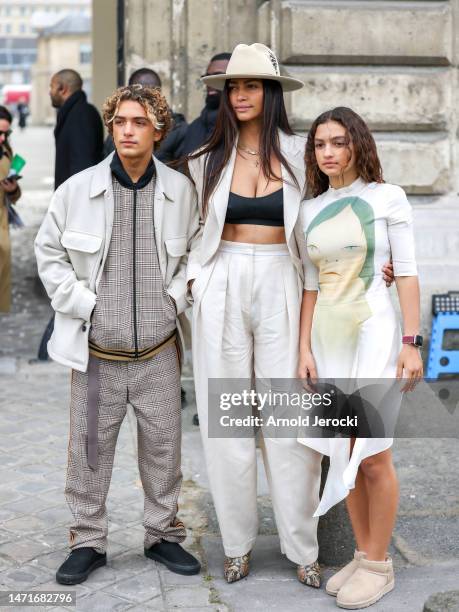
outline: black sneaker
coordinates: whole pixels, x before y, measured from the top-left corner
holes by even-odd
[[[201,567],[200,562],[177,543],[163,540],[148,549],[144,549],[145,556],[158,562],[162,563],[170,570],[175,573],[185,575],[190,575],[199,574]]]
[[[84,547],[73,550],[63,564],[61,565],[56,574],[56,580],[59,584],[70,585],[78,584],[84,582],[88,577],[92,571],[99,567],[106,565],[106,553],[99,553],[92,548],[88,547]]]

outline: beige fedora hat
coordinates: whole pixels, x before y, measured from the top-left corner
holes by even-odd
[[[275,55],[266,45],[259,43],[255,43],[251,45],[241,44],[237,45],[233,51],[225,74],[213,75],[206,76],[201,79],[206,85],[218,90],[223,90],[226,80],[241,78],[252,78],[273,80],[279,82],[284,92],[293,91],[301,88],[305,85],[302,81],[288,76],[281,76],[277,59]]]

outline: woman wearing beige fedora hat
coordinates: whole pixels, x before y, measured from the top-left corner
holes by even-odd
[[[207,143],[188,159],[189,170],[197,189],[203,225],[199,264],[190,265],[187,274],[193,299],[193,358],[197,404],[211,490],[221,531],[225,554],[224,573],[229,583],[248,575],[250,554],[258,532],[257,505],[257,453],[254,432],[241,429],[229,436],[215,425],[219,410],[209,396],[209,379],[256,380],[257,392],[261,381],[294,379],[297,371],[300,310],[304,280],[303,257],[305,245],[298,219],[305,179],[304,160],[305,139],[293,134],[288,122],[282,93],[302,88],[301,81],[281,75],[276,57],[267,46],[257,43],[252,45],[238,45],[234,50],[225,74],[202,78],[207,84],[223,91],[215,131]],[[283,553],[296,564],[299,581],[314,587],[320,586],[317,538],[317,519],[312,516],[319,500],[320,467],[321,455],[292,438],[261,437],[260,441]]]

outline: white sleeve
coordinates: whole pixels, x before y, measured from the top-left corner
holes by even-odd
[[[52,308],[56,311],[71,317],[89,321],[96,302],[96,294],[89,289],[86,281],[78,280],[67,251],[62,242],[66,225],[67,209],[65,196],[65,183],[55,191],[48,210],[42,222],[34,243],[38,270],[39,275],[50,298]]]
[[[204,159],[202,155],[200,157],[192,159],[188,161],[188,168],[192,181],[194,184],[197,196],[197,200],[199,212],[201,219],[203,218],[203,210],[202,195],[203,183],[204,163]]]
[[[391,250],[395,276],[417,276],[417,267],[415,257],[415,246],[413,230],[412,208],[408,200],[404,191],[400,188],[395,198],[389,202],[387,215],[388,235]]]
[[[304,272],[304,290],[313,291],[319,291],[319,270],[309,257],[306,244],[306,234],[307,224],[305,210],[307,202],[302,204],[300,215],[301,224],[302,244],[301,254]]]

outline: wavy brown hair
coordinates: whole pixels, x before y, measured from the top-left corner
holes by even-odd
[[[147,117],[155,128],[163,133],[160,140],[154,144],[157,148],[169,131],[171,126],[171,113],[166,100],[158,88],[145,87],[140,84],[135,84],[119,88],[110,96],[105,101],[103,107],[103,120],[110,134],[113,134],[113,121],[122,101],[130,100],[138,102],[144,109]]]
[[[204,218],[207,214],[209,201],[230,158],[237,139],[239,125],[229,99],[229,80],[224,87],[214,130],[210,137],[201,149],[187,157],[187,161],[205,155],[202,201]],[[260,157],[261,171],[267,180],[283,180],[273,172],[271,165],[271,159],[274,155],[286,169],[295,186],[299,188],[297,180],[289,164],[280,150],[279,129],[289,136],[294,134],[289,123],[285,107],[282,88],[278,82],[272,80],[262,79],[264,93],[260,141]]]
[[[366,182],[375,182],[380,183],[384,182],[381,164],[378,155],[375,141],[365,121],[351,109],[346,107],[337,107],[321,114],[313,123],[308,135],[305,153],[306,173],[306,186],[307,194],[315,197],[328,190],[329,186],[329,177],[318,168],[315,152],[315,135],[319,125],[332,121],[339,123],[347,130],[348,145],[352,142],[354,149],[356,161],[356,167],[359,177]]]

